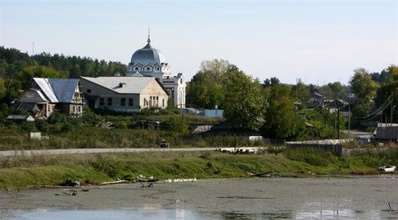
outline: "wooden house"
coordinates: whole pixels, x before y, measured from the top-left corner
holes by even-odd
[[[40,78],[33,78],[26,89],[22,93],[12,106],[16,109],[24,109],[33,114],[35,118],[48,118],[54,111],[58,111],[69,116],[73,116],[78,117],[83,115],[83,106],[84,100],[79,81],[79,79],[62,79]]]

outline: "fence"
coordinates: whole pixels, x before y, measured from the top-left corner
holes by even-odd
[[[343,154],[343,149],[342,144],[347,142],[347,140],[321,140],[317,141],[312,141],[292,142],[286,142],[287,149],[288,148],[293,149],[312,148],[318,150],[324,151],[328,151],[337,156],[342,156]]]

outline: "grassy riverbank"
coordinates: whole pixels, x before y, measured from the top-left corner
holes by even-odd
[[[347,157],[336,157],[328,153],[323,153],[306,150],[291,150],[282,152],[265,151],[256,155],[238,155],[215,152],[164,152],[97,154],[77,155],[35,155],[30,157],[24,156],[0,157],[0,189],[12,189],[48,185],[52,186],[64,184],[71,180],[78,180],[83,184],[99,184],[106,181],[112,181],[118,179],[132,181],[136,179],[138,175],[152,176],[156,179],[163,180],[170,178],[191,178],[195,177],[199,179],[212,178],[249,177],[249,174],[269,173],[273,175],[286,176],[317,175],[334,175],[354,173],[361,174],[378,174],[377,167],[386,163],[396,162],[397,152],[386,155],[371,153]]]

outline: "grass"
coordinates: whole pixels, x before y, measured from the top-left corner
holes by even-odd
[[[165,139],[173,148],[200,147],[231,147],[235,142],[240,146],[265,146],[265,143],[261,142],[250,143],[242,138],[224,137],[215,136],[203,137],[192,135],[181,135],[173,134],[169,132],[160,130],[136,129],[112,129],[97,127],[78,127],[70,131],[59,133],[48,133],[42,132],[42,136],[48,136],[48,139],[34,140],[28,137],[29,132],[2,133],[0,137],[0,150],[23,150],[46,149],[58,149],[81,148],[150,148],[159,147],[159,143],[160,139]]]
[[[345,157],[337,157],[314,151],[293,150],[280,153],[265,153],[254,155],[240,155],[217,152],[156,152],[134,153],[92,154],[62,155],[34,155],[30,157],[24,156],[0,157],[0,189],[22,188],[40,185],[60,185],[69,180],[78,180],[83,184],[98,184],[102,182],[122,179],[130,181],[136,179],[138,175],[151,176],[161,180],[172,178],[212,178],[249,177],[248,173],[260,173],[271,172],[283,176],[312,175],[359,174],[372,174],[377,173],[377,167],[393,160],[397,162],[398,151],[388,155],[370,153]],[[318,155],[318,159],[314,159],[314,155]],[[321,162],[318,160],[326,160]]]
[[[159,140],[164,138],[174,148],[201,147],[230,147],[234,145],[241,146],[254,146],[263,147],[257,155],[236,155],[217,152],[161,152],[98,154],[54,155],[44,155],[0,157],[0,189],[17,188],[22,188],[40,185],[61,185],[69,181],[78,180],[83,184],[98,184],[102,182],[120,179],[131,181],[136,179],[138,175],[151,176],[161,180],[172,178],[212,178],[249,177],[248,173],[275,173],[281,176],[353,174],[369,174],[378,173],[377,167],[389,164],[398,164],[398,148],[394,146],[388,146],[391,150],[387,152],[373,152],[366,149],[374,146],[364,146],[348,145],[344,148],[362,148],[362,153],[344,157],[337,157],[329,153],[306,149],[302,150],[288,150],[283,147],[269,146],[264,142],[250,143],[240,138],[216,136],[212,137],[203,137],[162,130],[134,129],[127,128],[133,121],[142,119],[167,121],[173,116],[160,114],[155,116],[126,117],[114,116],[95,116],[94,120],[78,121],[72,121],[76,126],[66,123],[42,124],[42,135],[49,136],[49,139],[33,140],[28,138],[28,130],[20,129],[16,126],[0,127],[0,150],[64,149],[73,148],[153,148],[158,147]],[[206,121],[201,117],[196,117],[184,115],[190,122],[215,123],[215,121]],[[100,127],[93,125],[103,121],[115,123],[115,128],[108,128]]]

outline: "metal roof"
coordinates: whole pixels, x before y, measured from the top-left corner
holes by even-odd
[[[38,78],[33,78],[33,79],[47,98],[53,103],[68,103],[72,102],[74,93],[77,86],[78,86],[79,80],[80,79],[58,79]]]
[[[147,86],[154,80],[157,78],[153,77],[99,77],[95,78],[91,77],[81,77],[81,79],[91,82],[106,88],[120,94],[138,94],[142,93]]]
[[[49,82],[49,79],[47,78],[33,78],[33,79],[43,92],[45,95],[50,101],[50,102],[57,103],[58,101],[58,100]]]
[[[79,81],[79,79],[49,79],[49,81],[54,92],[60,103],[68,103],[72,102],[75,90],[78,85]]]
[[[138,50],[132,55],[131,62],[133,64],[139,63],[140,64],[145,65],[149,64],[154,65],[158,64],[159,65],[163,63],[166,63],[166,60],[164,55],[160,50],[153,48],[150,44],[150,42],[148,42],[148,44],[143,48]]]
[[[28,115],[29,116],[21,115],[10,115],[6,118],[12,120],[20,120],[31,121],[35,121],[35,120],[32,116]]]

